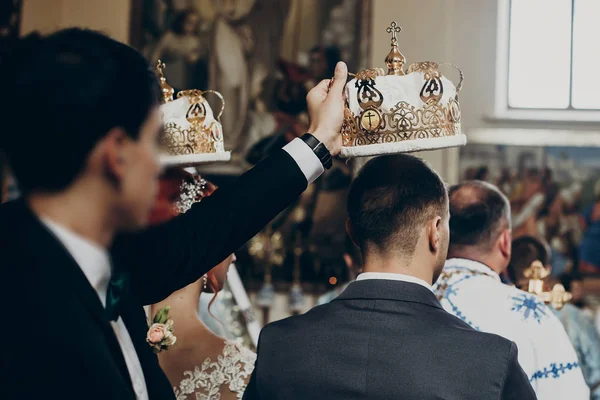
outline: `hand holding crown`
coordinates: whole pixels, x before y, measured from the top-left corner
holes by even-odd
[[[310,119],[310,126],[308,131],[326,146],[332,156],[339,154],[342,146],[342,137],[341,132],[344,115],[344,95],[343,93],[347,78],[348,71],[345,63],[339,62],[336,67],[335,72],[335,77],[331,80],[323,80],[308,93],[307,98],[308,112]]]

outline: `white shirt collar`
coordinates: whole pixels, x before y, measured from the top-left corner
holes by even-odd
[[[90,284],[98,294],[103,306],[105,306],[106,296],[111,274],[110,258],[107,251],[103,248],[80,235],[46,218],[41,218],[42,223],[48,228],[65,247],[80,267]]]
[[[488,266],[480,262],[468,259],[460,258],[452,258],[447,260],[445,264],[444,269],[453,269],[462,268],[470,270],[479,272],[489,276],[499,281],[500,281],[500,276]]]
[[[425,281],[419,278],[412,276],[403,274],[395,273],[369,272],[359,274],[355,281],[374,279],[393,280],[406,282],[413,283],[420,285],[426,288],[431,291],[433,290],[431,285]]]

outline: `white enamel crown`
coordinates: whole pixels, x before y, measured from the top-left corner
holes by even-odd
[[[179,91],[177,95],[177,99],[173,99],[174,89],[167,84],[164,72],[165,65],[159,60],[156,65],[160,78],[164,104],[160,105],[164,121],[164,130],[158,138],[162,153],[160,157],[161,163],[164,167],[181,166],[191,166],[209,163],[230,161],[231,153],[224,150],[223,133],[220,117],[223,112],[225,103],[221,93],[211,90],[203,91],[195,89]],[[211,108],[204,95],[208,93],[216,95],[221,101],[222,105],[219,114],[215,117]]]
[[[466,137],[461,131],[460,124],[461,114],[458,97],[464,77],[459,69],[460,80],[457,86],[439,72],[439,64],[432,62],[422,62],[414,63],[404,70],[405,59],[398,49],[396,34],[401,28],[393,21],[387,31],[392,34],[391,49],[385,60],[388,69],[387,73],[381,68],[368,69],[359,72],[346,86],[346,97],[347,101],[343,129],[343,146],[341,152],[341,157],[353,157],[412,152],[445,148],[466,145]]]

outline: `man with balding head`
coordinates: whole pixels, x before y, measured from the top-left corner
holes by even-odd
[[[447,261],[435,287],[436,295],[445,309],[478,330],[497,334],[515,342],[519,351],[519,362],[526,373],[539,399],[563,399],[582,400],[589,399],[589,390],[583,377],[577,356],[562,325],[545,304],[533,295],[502,283],[499,276],[506,270],[511,258],[511,212],[508,200],[495,186],[479,181],[469,181],[450,188],[450,242]]]

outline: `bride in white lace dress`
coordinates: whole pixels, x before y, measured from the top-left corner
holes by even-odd
[[[231,255],[199,280],[176,292],[163,301],[151,306],[151,317],[166,306],[170,306],[169,317],[173,322],[174,334],[177,339],[175,344],[166,351],[162,351],[158,355],[160,365],[174,388],[177,400],[218,400],[241,399],[254,367],[257,355],[237,342],[227,340],[213,333],[199,318],[199,299],[202,292],[216,293],[223,289],[230,264],[236,259]],[[155,210],[154,222],[164,221],[166,213]],[[159,201],[168,185],[161,181],[161,190],[159,196]],[[202,197],[206,196],[213,190],[206,190]]]

